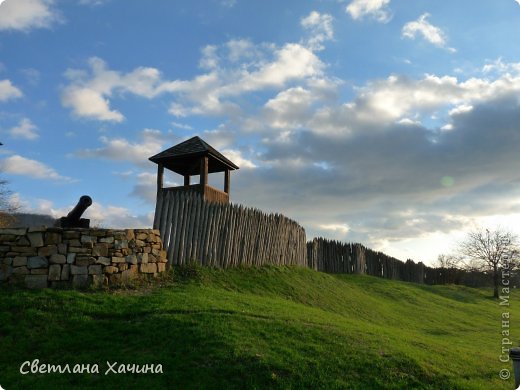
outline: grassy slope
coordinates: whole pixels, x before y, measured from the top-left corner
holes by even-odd
[[[489,297],[490,291],[451,286],[424,286],[363,276],[348,275],[334,276],[299,268],[265,268],[223,271],[204,269],[194,281],[176,283],[142,291],[93,292],[0,290],[0,384],[7,390],[22,388],[109,388],[260,388],[270,387],[297,388],[428,388],[509,389],[513,384],[498,379],[498,370],[512,366],[499,362],[502,308]],[[99,363],[100,375],[75,374],[20,375],[18,371],[22,361],[37,359],[47,363]],[[164,375],[104,375],[106,361],[130,363],[162,363]],[[517,344],[520,340],[520,291],[511,296],[512,338]]]

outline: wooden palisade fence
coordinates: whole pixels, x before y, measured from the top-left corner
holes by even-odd
[[[455,269],[432,268],[410,260],[404,262],[380,252],[376,252],[357,243],[346,243],[320,238],[316,238],[307,243],[304,229],[294,221],[280,214],[266,214],[259,210],[239,205],[204,201],[199,192],[169,190],[164,188],[158,195],[154,225],[161,233],[161,238],[167,253],[169,265],[183,265],[194,259],[202,265],[224,268],[238,266],[285,265],[298,265],[329,273],[364,274],[390,279],[429,284],[443,284],[452,283],[473,286],[483,286],[490,285],[490,276],[479,272],[471,272]]]
[[[410,259],[404,262],[381,252],[377,252],[356,243],[346,243],[320,238],[316,238],[307,243],[307,258],[308,266],[318,271],[330,273],[365,274],[390,279],[429,284],[461,284],[474,287],[491,285],[491,280],[489,276],[480,272],[473,272],[457,269],[435,268],[425,266],[422,262],[416,263]]]
[[[280,214],[266,214],[258,210],[238,205],[203,201],[200,193],[185,191],[170,191],[163,189],[158,195],[154,228],[160,229],[162,239],[168,255],[168,264],[173,265],[181,265],[193,260],[205,265],[225,268],[242,265],[257,266],[268,264],[283,265],[297,265],[306,266],[306,241],[305,230],[295,222]]]

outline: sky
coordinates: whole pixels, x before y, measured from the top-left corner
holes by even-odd
[[[151,227],[156,194],[156,166],[147,158],[197,134],[241,168],[231,174],[231,201],[271,212],[280,212],[302,224],[309,239],[317,236],[360,243],[393,256],[432,264],[440,253],[449,253],[471,228],[499,226],[520,234],[520,0],[413,0],[152,0],[4,0],[0,6],[0,142],[0,170],[22,211],[63,217],[85,193],[95,200],[85,216],[101,227]],[[182,185],[182,178],[172,173],[165,175],[168,185]],[[223,188],[223,174],[210,175],[210,184]]]

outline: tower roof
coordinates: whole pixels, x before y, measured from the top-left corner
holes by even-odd
[[[166,168],[182,175],[197,175],[200,171],[200,157],[208,156],[208,173],[220,172],[228,170],[235,170],[240,168],[203,140],[197,136],[187,140],[161,152],[149,158],[153,163],[161,164]]]

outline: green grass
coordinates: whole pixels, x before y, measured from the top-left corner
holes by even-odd
[[[492,291],[454,286],[426,286],[355,275],[330,275],[300,268],[263,267],[255,269],[214,270],[197,268],[182,272],[154,287],[109,291],[33,291],[0,289],[0,385],[7,390],[16,389],[121,388],[127,389],[210,388],[377,389],[512,389],[512,380],[502,381],[497,374],[503,368],[511,369],[511,363],[500,363],[502,307],[490,297]],[[19,374],[21,363],[35,359],[51,364],[98,363],[100,374]],[[105,374],[106,361],[142,364],[151,363],[162,364],[164,374]],[[516,291],[511,296],[511,339],[517,346],[520,340],[520,292]]]

